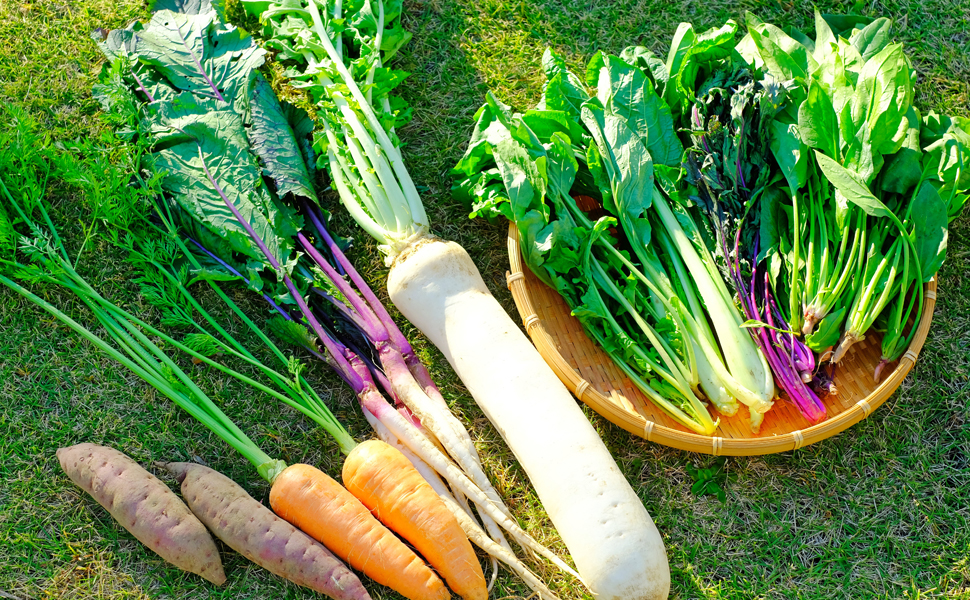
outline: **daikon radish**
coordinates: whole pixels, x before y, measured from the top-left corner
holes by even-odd
[[[394,85],[375,85],[375,77],[399,45],[381,43],[400,34],[400,5],[373,1],[366,18],[357,19],[357,6],[285,0],[244,0],[243,6],[274,33],[273,44],[304,49],[290,54],[291,73],[300,73],[300,85],[315,104],[318,134],[314,138],[342,204],[359,225],[376,239],[392,264],[387,287],[393,304],[443,352],[476,401],[515,453],[576,562],[579,572],[598,600],[645,600],[666,597],[669,589],[669,569],[662,540],[647,512],[574,399],[518,327],[489,293],[473,262],[459,245],[430,236],[430,221],[404,163],[395,126],[406,113],[399,98],[390,98]],[[509,521],[493,504],[448,470],[430,448],[417,448],[422,439],[401,437],[403,443],[448,479],[500,523]],[[447,426],[435,431],[437,402],[410,407],[450,451]],[[370,68],[347,67],[344,47],[356,49],[365,44]],[[326,23],[340,19],[366,24],[367,36],[329,27]],[[391,428],[395,415],[374,403],[373,414]],[[484,489],[488,481],[475,483]]]
[[[491,295],[473,262],[457,243],[428,239],[403,252],[388,274],[388,289],[392,303],[440,349],[489,419],[493,423],[527,473],[548,514],[570,552],[582,577],[598,600],[643,600],[666,597],[670,587],[669,571],[664,544],[650,516],[577,403],[516,324]]]

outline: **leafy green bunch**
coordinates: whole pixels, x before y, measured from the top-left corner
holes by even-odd
[[[645,394],[685,426],[708,435],[716,426],[697,397],[703,393],[725,416],[736,413],[739,399],[750,408],[752,425],[756,429],[775,392],[767,368],[747,333],[739,329],[740,319],[680,192],[679,168],[683,147],[673,125],[672,109],[663,97],[692,76],[673,57],[664,64],[644,48],[632,47],[617,57],[598,52],[587,66],[585,82],[569,71],[561,58],[549,50],[542,60],[548,84],[537,108],[517,114],[490,95],[479,113],[467,152],[456,167],[455,194],[470,204],[473,216],[504,217],[517,223],[524,260],[535,273],[563,296],[586,331]],[[753,378],[763,366],[764,381],[743,381],[735,375],[744,369]],[[715,31],[697,37],[712,57],[710,40],[719,39]]]
[[[958,215],[967,199],[970,179],[964,166],[970,135],[966,120],[929,115],[922,117],[913,102],[915,73],[900,43],[893,43],[889,19],[823,15],[816,12],[816,40],[812,40],[795,30],[784,31],[748,16],[749,35],[738,45],[738,52],[752,65],[791,88],[789,105],[776,119],[771,131],[771,148],[787,187],[789,220],[779,219],[778,240],[790,239],[786,260],[790,298],[788,321],[791,329],[813,335],[817,324],[827,334],[814,336],[812,344],[817,350],[837,343],[840,329],[845,331],[833,357],[836,361],[875,324],[885,332],[882,343],[884,364],[897,359],[907,348],[916,328],[906,324],[918,319],[922,309],[924,283],[929,281],[945,258],[948,222]]]
[[[243,0],[243,7],[263,24],[263,38],[267,47],[277,51],[291,85],[308,92],[315,110],[318,130],[313,138],[319,167],[328,169],[334,186],[351,215],[392,256],[405,247],[408,241],[424,235],[430,227],[421,200],[403,162],[395,129],[410,120],[411,111],[393,91],[407,76],[406,72],[387,68],[383,66],[411,36],[400,24],[401,0],[357,0],[352,2],[313,0]]]

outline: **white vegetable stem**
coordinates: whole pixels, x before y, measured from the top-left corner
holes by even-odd
[[[730,373],[718,373],[718,377],[726,389],[759,416],[771,408],[775,390],[773,378],[765,357],[758,349],[749,332],[742,327],[740,315],[719,273],[709,269],[709,265],[701,259],[687,235],[680,226],[662,194],[654,187],[653,194],[653,204],[693,278],[698,291],[708,309],[719,340],[724,351],[723,355]]]
[[[416,455],[370,412],[365,409],[364,414],[382,440],[397,449],[406,457],[440,497],[455,516],[463,530],[470,540],[490,555],[493,561],[498,558],[508,565],[533,591],[537,592],[542,600],[559,600],[559,598],[515,556],[505,539],[499,534],[501,543],[494,541],[488,537],[475,520],[466,501],[458,501],[464,496],[459,494],[457,499],[448,489],[433,468]]]
[[[579,406],[522,332],[489,292],[471,259],[457,243],[427,239],[417,242],[398,257],[389,274],[388,289],[393,304],[441,350],[483,411],[506,441],[530,479],[549,516],[562,537],[587,585],[598,600],[644,600],[667,597],[670,581],[664,545],[654,523]]]

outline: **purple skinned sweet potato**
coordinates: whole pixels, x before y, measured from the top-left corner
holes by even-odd
[[[56,454],[62,468],[72,481],[90,495],[110,513],[112,517],[140,541],[168,562],[183,570],[197,574],[218,586],[226,582],[226,578],[215,542],[205,527],[171,489],[125,454],[114,449],[89,443],[58,449]]]
[[[276,515],[268,508],[250,496],[243,488],[227,477],[207,467],[192,463],[168,463],[163,466],[173,473],[181,484],[182,495],[193,512],[223,542],[253,562],[286,579],[324,594],[336,600],[370,600],[370,597],[357,577],[324,546]]]

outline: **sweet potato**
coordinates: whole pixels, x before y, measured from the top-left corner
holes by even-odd
[[[248,559],[274,573],[299,585],[313,589],[337,600],[370,600],[370,597],[357,577],[325,547],[276,515],[229,478],[207,467],[192,463],[169,463],[164,465],[181,484],[182,494],[191,510],[221,540]]]
[[[62,468],[72,481],[89,494],[142,543],[170,563],[183,570],[195,573],[217,585],[222,585],[226,580],[218,550],[213,539],[206,529],[172,490],[126,455],[114,449],[89,443],[58,449],[56,454]]]

